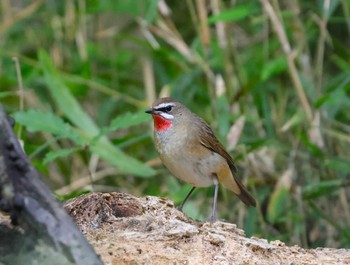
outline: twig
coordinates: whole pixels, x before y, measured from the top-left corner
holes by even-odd
[[[199,25],[200,22],[199,21],[198,17],[197,17],[194,4],[192,0],[186,0],[187,6],[188,11],[189,11],[193,26],[194,25]],[[200,35],[199,30],[199,28],[195,26],[196,27],[194,27],[197,33],[197,35]]]
[[[301,245],[306,246],[308,246],[306,226],[306,222],[305,211],[303,205],[302,189],[300,185],[297,185],[295,188],[295,197],[297,204],[298,213],[299,213],[304,223],[303,229],[301,229],[300,234],[300,240]]]
[[[147,101],[148,105],[151,105],[154,100],[155,100],[156,96],[155,80],[154,79],[153,66],[149,58],[144,57],[142,60],[143,79],[144,81],[145,90],[147,97]]]
[[[4,23],[0,24],[0,35],[16,23],[21,20],[35,12],[39,7],[43,1],[44,0],[37,0],[31,4],[14,15],[12,19],[8,20],[7,19]]]
[[[95,176],[98,163],[99,159],[99,157],[97,155],[93,154],[92,155],[89,162],[88,169],[90,181],[91,189],[92,192],[95,192],[94,185],[94,181],[96,176]]]
[[[56,193],[60,195],[68,194],[79,189],[83,188],[91,183],[91,176],[86,176],[82,178],[80,178],[72,182],[68,185],[60,188],[60,189],[55,190],[55,194]],[[111,167],[110,168],[106,168],[102,170],[95,173],[94,176],[94,180],[95,182],[106,177],[107,176],[114,174],[118,172],[115,168]]]
[[[208,53],[208,50],[210,46],[210,32],[208,26],[208,22],[206,6],[206,1],[204,0],[196,0],[197,9],[198,11],[198,15],[200,23],[200,27],[199,31],[203,47],[205,51],[205,53]]]
[[[318,20],[320,29],[320,35],[318,41],[317,52],[315,66],[315,77],[316,91],[318,92],[318,96],[322,95],[321,94],[321,91],[323,75],[323,65],[324,57],[325,43],[327,31],[328,14],[330,6],[330,0],[324,0],[323,4],[323,8],[322,19]]]
[[[341,204],[343,208],[345,220],[348,226],[350,226],[350,207],[346,193],[346,189],[345,188],[341,188],[340,190],[340,194],[339,195]]]
[[[225,74],[226,91],[225,92],[227,96],[229,103],[233,102],[234,98],[232,97],[233,93],[231,93],[234,87],[237,79],[235,75],[235,70],[232,61],[232,56],[234,52],[235,48],[228,45],[232,44],[228,39],[226,32],[226,27],[225,23],[221,21],[217,21],[215,24],[216,34],[218,41],[220,47],[223,53],[224,64]],[[220,0],[210,0],[211,6],[214,15],[218,15],[220,12]]]
[[[79,0],[78,3],[79,11],[80,15],[78,17],[78,22],[77,31],[75,35],[77,45],[79,54],[81,59],[84,61],[88,60],[87,43],[87,34],[86,23],[85,21],[87,16],[86,15],[86,1],[83,0]]]
[[[217,21],[215,24],[216,32],[217,39],[221,49],[223,49],[227,48],[227,43],[228,43],[226,34],[225,29],[225,23],[221,21]],[[220,13],[220,9],[219,0],[211,0],[211,6],[214,15],[218,15]]]
[[[24,107],[24,98],[23,81],[20,66],[19,60],[18,57],[13,57],[12,60],[14,61],[16,70],[18,84],[19,94],[18,93],[19,99],[19,110],[22,111],[23,111]],[[21,124],[18,129],[17,136],[18,139],[21,139],[22,128]]]

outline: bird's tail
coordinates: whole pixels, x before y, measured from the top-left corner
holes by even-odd
[[[240,190],[240,194],[237,194],[240,200],[248,206],[252,206],[256,207],[256,201],[253,197],[247,190],[243,185],[239,179],[234,175],[234,179],[238,186]]]
[[[242,183],[238,178],[236,174],[236,169],[233,163],[229,164],[230,172],[228,172],[229,170],[226,170],[226,174],[222,174],[223,177],[219,177],[220,181],[224,187],[232,191],[237,195],[240,200],[248,206],[256,206],[256,201],[253,197],[247,190]]]

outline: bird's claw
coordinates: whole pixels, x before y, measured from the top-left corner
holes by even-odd
[[[217,221],[218,221],[218,219],[215,215],[211,215],[208,220],[208,222],[212,223],[211,224]]]
[[[179,205],[179,206],[175,208],[181,212],[183,212],[183,205]]]

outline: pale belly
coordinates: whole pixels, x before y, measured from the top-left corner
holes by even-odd
[[[166,152],[161,155],[161,158],[164,164],[168,169],[171,173],[180,179],[196,187],[206,187],[210,186],[214,184],[214,176],[218,176],[218,172],[219,173],[223,166],[227,164],[223,157],[213,152],[208,151],[207,155],[195,159],[192,155],[184,156],[183,152],[172,152],[170,153]]]
[[[155,133],[156,140],[156,147],[163,163],[173,175],[186,182],[196,187],[207,187],[213,185],[217,180],[225,187],[237,193],[239,190],[235,182],[234,178],[227,162],[223,157],[216,153],[211,151],[198,143],[199,144],[191,147],[188,143],[192,140],[187,138],[191,135],[186,135],[187,130],[183,129],[181,138],[175,137],[172,131],[168,131],[165,133]]]

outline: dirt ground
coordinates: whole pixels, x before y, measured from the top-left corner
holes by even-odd
[[[245,237],[244,231],[239,229],[233,224],[219,221],[212,224],[208,223],[199,223],[188,218],[176,209],[171,201],[162,198],[149,196],[140,198],[124,193],[95,193],[84,195],[69,201],[65,205],[66,210],[75,220],[81,230],[106,264],[208,264],[319,264],[350,264],[350,250],[322,248],[312,249],[306,249],[296,246],[286,246],[282,241],[275,241],[269,242],[264,239]]]

